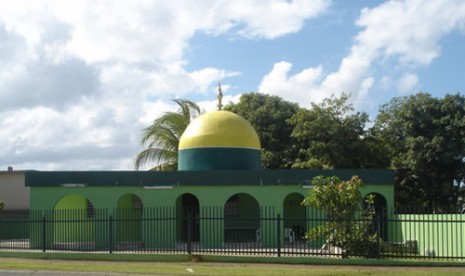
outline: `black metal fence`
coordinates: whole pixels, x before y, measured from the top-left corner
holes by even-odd
[[[368,223],[370,230],[363,234],[376,236],[362,252],[355,253],[334,245],[336,237],[332,235],[316,240],[305,239],[306,232],[328,222],[326,214],[308,207],[303,217],[284,217],[270,207],[260,207],[260,217],[240,217],[230,213],[226,217],[224,208],[208,207],[182,210],[164,207],[159,208],[126,209],[31,211],[21,214],[10,214],[6,211],[0,212],[0,251],[74,251],[164,253],[221,254],[268,256],[310,256],[333,257],[355,256],[379,258],[412,258],[465,259],[465,214],[425,214],[419,211],[413,213],[386,211],[369,222],[359,217],[350,222],[351,227]]]

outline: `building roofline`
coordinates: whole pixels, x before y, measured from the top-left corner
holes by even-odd
[[[296,185],[307,186],[311,184],[311,180],[316,176],[337,176],[343,180],[348,180],[354,175],[358,175],[366,185],[374,185],[379,184],[390,185],[394,185],[394,174],[393,170],[377,169],[343,169],[339,170],[247,170],[201,171],[25,171],[25,184],[29,187],[92,187],[131,186],[135,187],[180,186],[256,186],[283,185]]]
[[[7,171],[0,171],[0,175],[4,175],[19,174],[24,174],[33,170],[14,170],[10,171],[6,170]]]

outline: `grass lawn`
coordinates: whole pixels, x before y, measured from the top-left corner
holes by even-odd
[[[304,275],[465,275],[465,267],[408,267],[374,266],[308,265],[276,264],[232,263],[210,262],[168,262],[104,261],[53,260],[37,259],[7,258],[0,258],[0,270],[21,270],[44,271],[65,271],[82,272],[111,272],[136,274],[175,275],[251,275],[261,276],[276,275],[282,276],[289,275],[295,276]]]

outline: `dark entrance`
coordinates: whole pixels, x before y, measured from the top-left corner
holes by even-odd
[[[375,217],[373,221],[374,231],[376,231],[377,225],[379,220],[379,236],[385,241],[387,241],[388,235],[387,223],[388,217],[387,202],[384,196],[378,193],[372,193],[368,195],[374,195],[374,203]],[[364,203],[364,208],[368,208],[365,202]]]
[[[302,240],[305,235],[306,217],[306,207],[300,204],[304,200],[304,196],[298,193],[292,193],[285,198],[283,202],[283,209],[284,219],[283,217],[284,236],[285,240],[288,240],[292,242],[298,240]]]
[[[260,208],[256,199],[251,195],[244,193],[240,193],[232,196],[228,199],[224,206],[224,238],[226,242],[256,242],[259,240],[260,232]]]
[[[183,194],[178,200],[180,204],[176,205],[180,207],[180,212],[177,213],[181,216],[181,241],[200,241],[200,232],[199,209],[199,202],[196,196],[189,194]]]

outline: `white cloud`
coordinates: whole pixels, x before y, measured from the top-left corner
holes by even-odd
[[[419,91],[414,91],[414,90],[418,85],[419,80],[417,75],[412,73],[406,73],[399,79],[397,83],[397,87],[398,91],[402,94],[407,94],[417,92]]]
[[[58,64],[51,63],[41,60],[34,61],[8,68],[0,69],[0,110],[4,111],[20,107],[48,106],[52,106],[57,109],[61,109],[67,106],[71,102],[77,101],[82,97],[89,96],[96,93],[99,88],[97,72],[94,68],[89,67],[77,60],[71,60]]]
[[[329,7],[330,1],[321,0],[311,1],[302,0],[286,1],[277,1],[243,0],[241,1],[225,1],[222,3],[227,3],[224,12],[218,14],[224,16],[225,19],[231,22],[240,21],[244,22],[245,28],[239,29],[238,34],[247,37],[253,37],[275,38],[290,33],[294,33],[301,29],[304,20],[308,18],[314,17],[324,12]]]
[[[118,116],[118,107],[103,106],[90,101],[77,106],[73,106],[66,110],[59,112],[49,108],[43,107],[15,110],[5,119],[0,121],[0,139],[4,145],[0,151],[0,158],[4,166],[9,165],[22,169],[31,169],[23,167],[24,163],[41,164],[40,168],[47,167],[57,169],[82,169],[81,164],[88,168],[101,169],[107,168],[124,169],[116,164],[125,164],[124,159],[132,159],[127,156],[134,156],[137,151],[139,132],[142,127],[140,122],[135,121],[130,124],[120,119],[125,116]],[[129,111],[126,115],[130,115]]]
[[[196,1],[102,1],[19,0],[15,1],[3,1],[0,13],[0,139],[0,166],[12,165],[19,169],[132,169],[133,158],[140,148],[139,141],[140,131],[159,115],[176,107],[167,99],[211,92],[221,79],[225,90],[229,87],[225,79],[236,76],[241,72],[211,67],[186,69],[185,51],[189,48],[189,41],[196,33],[223,34],[232,37],[240,36],[249,39],[271,39],[300,30],[306,20],[317,16],[326,10],[330,1],[280,0],[264,1],[228,1],[218,0]],[[235,101],[237,97],[228,95],[223,101]],[[200,104],[206,107],[212,105],[206,102]]]
[[[215,68],[208,67],[200,70],[198,70],[188,73],[188,77],[195,85],[195,87],[198,87],[202,92],[206,92],[213,82],[218,81],[222,79],[237,76],[241,74],[238,72],[230,72],[223,70],[219,70]]]
[[[412,0],[408,1],[390,1],[372,9],[363,9],[357,25],[365,29],[356,38],[359,45],[365,45],[373,49],[382,51],[385,56],[399,56],[400,60],[404,62],[424,64],[427,65],[440,54],[440,50],[439,41],[442,36],[461,26],[465,23],[465,3],[460,1],[448,0],[440,0],[428,1],[428,4],[420,0]]]
[[[313,93],[322,74],[322,68],[320,67],[306,69],[290,77],[289,74],[293,64],[283,61],[274,64],[273,69],[263,79],[258,89],[260,92],[274,95],[278,95],[288,100],[308,105],[319,96]]]
[[[2,6],[0,13],[0,22],[3,22],[7,31],[18,35],[25,39],[31,53],[39,47],[53,48],[59,52],[57,47],[64,47],[68,53],[90,63],[114,61],[121,61],[134,63],[150,61],[160,63],[178,61],[182,59],[183,51],[188,45],[188,40],[197,32],[222,33],[232,29],[237,35],[256,38],[274,38],[297,31],[302,27],[305,20],[320,15],[328,8],[330,1],[326,0],[307,1],[303,0],[285,1],[281,0],[265,1],[224,1],[220,0],[198,1],[111,1],[23,1],[19,0]],[[60,45],[44,43],[44,37],[57,23],[67,27],[67,42]]]
[[[343,92],[352,94],[352,99],[356,105],[361,106],[371,92],[375,77],[373,67],[375,63],[385,63],[393,60],[398,71],[405,74],[398,82],[397,88],[399,93],[410,92],[418,84],[419,80],[415,74],[403,72],[422,66],[427,66],[441,53],[440,41],[442,37],[457,29],[463,30],[465,25],[465,2],[450,0],[437,0],[425,2],[421,0],[409,0],[407,1],[389,1],[371,9],[367,8],[363,9],[356,23],[362,30],[355,36],[353,44],[349,53],[341,62],[337,71],[321,76],[321,82],[315,82],[316,78],[308,78],[299,89],[298,92],[291,93],[297,87],[296,82],[291,80],[300,76],[308,70],[316,70],[323,71],[322,66],[309,68],[290,76],[288,74],[291,64],[287,62],[276,63],[271,71],[263,79],[260,85],[260,90],[266,89],[270,90],[286,99],[307,105],[309,100],[319,101],[323,98],[333,95],[338,95]],[[386,81],[393,77],[383,76],[380,82],[383,88],[387,86]]]

